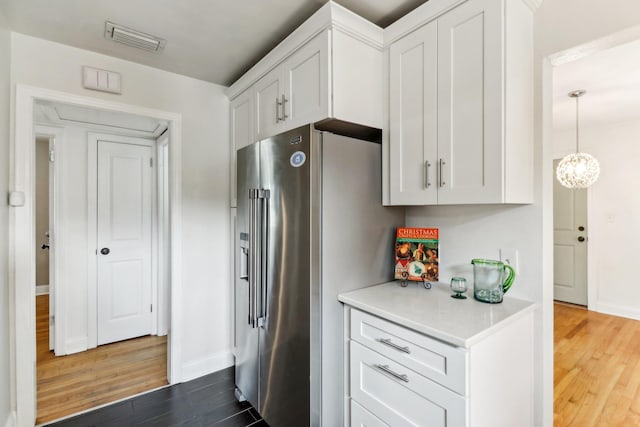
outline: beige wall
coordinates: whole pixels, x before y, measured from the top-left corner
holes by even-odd
[[[49,228],[49,183],[48,138],[36,138],[36,149],[35,153],[36,161],[36,185],[35,195],[36,199],[35,208],[35,219],[36,223],[35,232],[36,276],[36,285],[49,285],[49,250],[45,250],[41,248],[43,243],[48,243],[47,233]]]
[[[231,353],[230,314],[231,290],[229,264],[229,170],[228,101],[224,93],[224,87],[107,56],[12,32],[12,83],[21,83],[64,92],[178,113],[182,115],[182,154],[183,160],[182,205],[183,209],[182,234],[182,305],[171,309],[182,323],[181,341],[173,343],[182,353],[182,378],[198,376],[233,364]],[[122,73],[122,95],[116,95],[82,89],[80,68],[84,65],[111,70]],[[70,179],[76,179],[86,184],[86,177],[81,170],[62,168]],[[68,336],[87,334],[81,327],[82,323],[68,322]],[[82,228],[81,210],[74,217],[64,218],[71,226]],[[73,299],[84,298],[81,291],[66,302],[68,307],[74,307]],[[76,243],[67,241],[69,248]],[[82,316],[81,307],[77,315]]]

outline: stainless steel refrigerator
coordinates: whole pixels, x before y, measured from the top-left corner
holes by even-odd
[[[235,367],[236,397],[249,401],[271,427],[283,427],[308,425],[333,427],[343,425],[344,385],[344,333],[342,304],[337,301],[338,293],[387,281],[393,278],[393,253],[395,228],[404,224],[404,210],[397,208],[384,208],[381,203],[381,145],[317,130],[308,125],[253,144],[237,152],[237,232],[235,237],[239,251],[235,277]]]

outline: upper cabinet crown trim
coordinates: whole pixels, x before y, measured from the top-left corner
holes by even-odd
[[[323,31],[329,28],[336,28],[356,39],[379,49],[383,48],[383,29],[359,16],[333,1],[329,1],[288,36],[226,90],[226,94],[229,99],[234,98],[257,81],[303,45]]]
[[[387,47],[391,44],[396,41],[442,15],[452,9],[469,0],[429,0],[414,10],[393,23],[384,29],[384,46]],[[543,0],[520,0],[526,4],[534,13],[541,4]],[[506,2],[511,0],[501,0]]]

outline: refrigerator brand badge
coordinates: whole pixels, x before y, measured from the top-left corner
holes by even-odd
[[[291,166],[296,167],[296,168],[301,166],[305,163],[306,159],[306,156],[304,152],[300,151],[297,151],[292,154],[290,158],[290,162]]]
[[[299,135],[292,138],[291,137],[290,144],[295,145],[300,144],[302,141],[302,137],[303,136]]]

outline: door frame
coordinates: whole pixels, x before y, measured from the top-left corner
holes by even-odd
[[[36,101],[67,103],[79,106],[134,114],[167,120],[169,128],[169,179],[170,195],[171,315],[167,357],[168,380],[171,385],[181,380],[181,356],[180,345],[175,344],[181,342],[182,262],[182,198],[181,194],[182,174],[182,114],[52,90],[18,83],[15,88],[15,120],[11,142],[10,191],[16,201],[23,195],[24,203],[16,202],[10,210],[9,260],[10,324],[10,356],[12,367],[11,389],[12,399],[16,406],[16,425],[34,425],[36,414],[35,288],[33,284],[35,279],[35,226],[34,222],[35,148],[34,105]]]
[[[58,198],[60,194],[60,190],[58,186],[60,182],[60,164],[56,164],[55,148],[59,145],[60,141],[64,141],[65,135],[65,128],[48,125],[35,124],[34,129],[34,136],[41,136],[49,138],[49,150],[54,152],[54,159],[52,163],[50,160],[50,167],[54,171],[49,176],[49,195],[50,199],[49,208],[49,213],[50,233],[49,242],[50,246],[49,251],[50,262],[49,271],[49,291],[50,295],[49,320],[50,334],[53,334],[53,349],[55,354],[56,349],[64,349],[64,335],[55,333],[55,327],[51,322],[51,315],[55,316],[56,310],[63,303],[58,296],[56,287],[60,280],[62,270],[56,254],[56,246],[60,241],[58,235],[62,225],[59,220],[59,203]],[[59,319],[55,318],[54,322]]]
[[[591,230],[591,224],[590,220],[591,216],[591,187],[586,189],[587,193],[586,215],[587,215],[586,227],[587,231],[587,273],[586,277],[587,283],[587,309],[591,311],[597,311],[597,291],[595,269],[595,260],[592,259],[593,249],[598,245],[594,245],[590,230]],[[553,171],[552,179],[555,179],[555,169],[553,165],[554,161],[562,159],[566,155],[573,153],[573,151],[553,151],[551,162],[551,166]],[[555,224],[555,219],[552,213],[552,231]],[[553,199],[553,184],[551,188]],[[555,300],[555,293],[554,295],[554,302]]]
[[[154,165],[151,174],[152,197],[151,202],[151,246],[150,250],[151,286],[151,304],[157,309],[152,313],[151,334],[157,335],[157,327],[159,316],[165,313],[160,313],[157,301],[158,289],[158,262],[157,253],[159,230],[157,225],[158,211],[158,200],[156,148],[156,143],[155,139],[119,135],[89,131],[87,139],[87,183],[98,183],[98,142],[104,140],[109,142],[136,145],[143,145],[151,148]],[[87,303],[88,327],[87,348],[96,348],[98,344],[98,322],[97,318],[98,308],[97,239],[98,223],[97,219],[98,191],[97,185],[88,185],[87,194],[87,253],[96,252],[96,256],[90,255],[88,259],[88,282]]]

